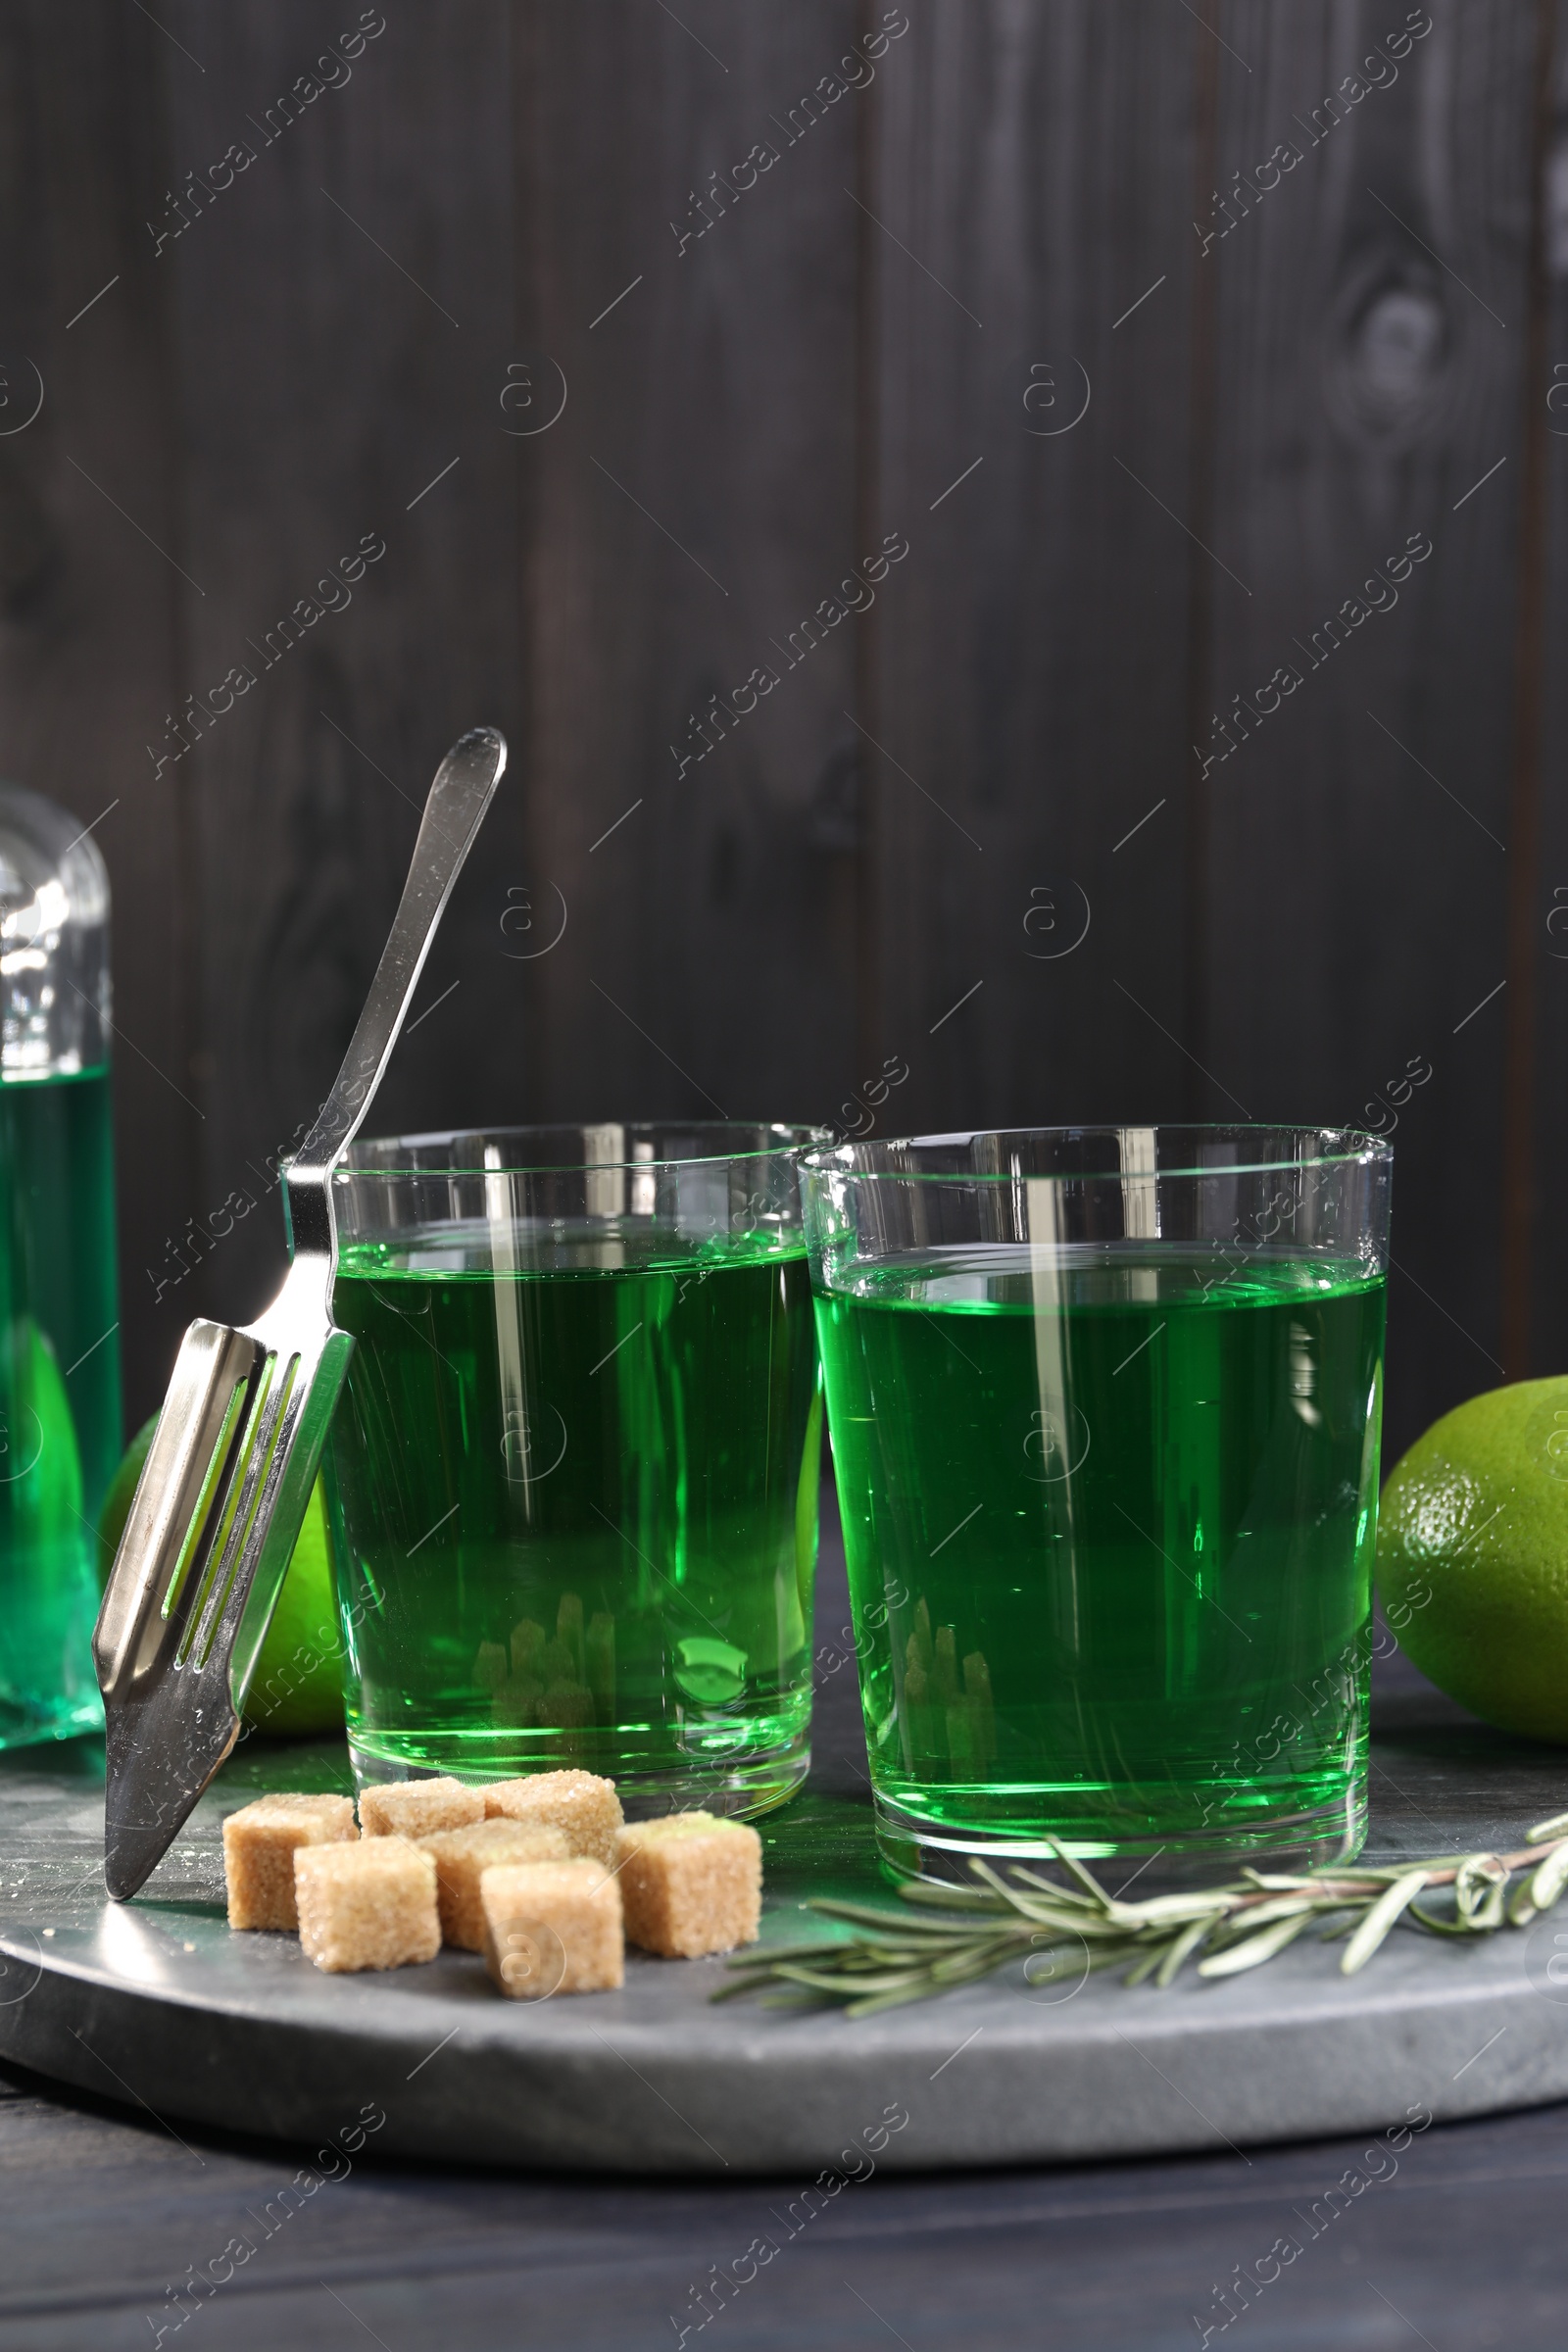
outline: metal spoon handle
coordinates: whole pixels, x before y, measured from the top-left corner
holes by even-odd
[[[508,748],[501,732],[482,726],[465,734],[443,760],[430,788],[411,866],[391,931],[337,1079],[316,1122],[288,1169],[290,1187],[322,1183],[354,1139],[368,1113],[406,1016],[440,918],[506,766]]]

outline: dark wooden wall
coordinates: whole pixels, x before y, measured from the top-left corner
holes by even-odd
[[[263,0],[17,0],[0,24],[5,369],[13,417],[35,364],[46,391],[36,421],[0,439],[0,768],[95,818],[116,885],[124,1327],[132,1411],[148,1409],[187,1316],[254,1310],[281,1259],[269,1167],[324,1092],[379,948],[434,760],[465,724],[501,723],[514,765],[439,942],[378,1124],[705,1110],[829,1117],[892,1056],[909,1067],[880,1125],[1251,1116],[1398,1124],[1390,1441],[1501,1376],[1564,1368],[1568,1272],[1558,1205],[1568,1146],[1568,703],[1555,654],[1568,606],[1568,34],[1551,0],[387,0],[384,26],[286,129],[270,110],[359,12]],[[270,667],[268,632],[367,538],[386,552]],[[1364,584],[1414,536],[1432,550],[1388,596]],[[1363,594],[1383,600],[1328,654],[1313,631]],[[803,654],[799,625],[829,597],[859,604]],[[230,187],[189,193],[234,141],[255,153]],[[865,590],[841,586],[890,540],[908,550]],[[1259,722],[1254,698],[1288,664],[1301,682]],[[193,694],[206,709],[182,757],[168,724]],[[257,682],[220,714],[211,692],[239,663]],[[739,716],[734,694],[770,667],[779,682]],[[1412,1061],[1431,1079],[1379,1112]],[[1260,193],[1282,141],[1300,158]]]

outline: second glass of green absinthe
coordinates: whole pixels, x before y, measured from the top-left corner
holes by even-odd
[[[1047,1832],[1085,1855],[1265,1847],[1327,1860],[1357,1844],[1364,1825],[1365,1714],[1385,1284],[1358,1265],[1260,1251],[1217,1281],[1213,1252],[1128,1244],[1067,1250],[1044,1294],[1024,1247],[964,1250],[867,1268],[857,1288],[816,1298],[881,1842],[896,1865],[929,1870],[1000,1843],[1027,1847]]]
[[[821,1401],[805,1251],[739,1235],[685,1247],[678,1237],[554,1233],[532,1263],[498,1271],[482,1243],[445,1226],[426,1241],[350,1245],[338,1265],[334,1319],[358,1341],[330,1445],[329,1479],[347,1656],[349,1734],[362,1771],[432,1769],[485,1778],[576,1764],[613,1777],[631,1798],[758,1811],[791,1792],[807,1767]]]

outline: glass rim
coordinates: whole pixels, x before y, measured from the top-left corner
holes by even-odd
[[[540,1122],[480,1128],[458,1127],[413,1134],[357,1137],[331,1175],[334,1186],[365,1177],[442,1178],[454,1176],[568,1176],[623,1170],[634,1175],[655,1170],[709,1167],[792,1156],[832,1134],[823,1124],[760,1120],[653,1118]],[[748,1150],[724,1150],[649,1158],[619,1157],[586,1160],[507,1158],[500,1166],[483,1161],[450,1160],[441,1163],[386,1162],[371,1165],[356,1164],[354,1154],[363,1149],[412,1150],[445,1143],[508,1144],[518,1138],[576,1135],[616,1126],[626,1135],[641,1130],[678,1129],[699,1139],[765,1135],[779,1139]]]
[[[1051,1137],[1092,1140],[1137,1133],[1238,1138],[1291,1132],[1288,1123],[1164,1121],[1145,1125],[1103,1123],[991,1129],[982,1128],[802,1148],[799,1162],[803,1175],[847,1174],[858,1182],[1012,1185],[1020,1181],[1064,1184],[1103,1181],[1226,1178],[1358,1164],[1393,1166],[1394,1149],[1390,1140],[1359,1129],[1298,1126],[1296,1134],[1357,1148],[1208,1165],[1179,1165],[1130,1169],[1123,1164],[1023,1173],[1015,1170],[949,1169],[866,1165],[858,1155],[872,1152],[914,1152],[973,1143],[979,1137],[1025,1142]]]

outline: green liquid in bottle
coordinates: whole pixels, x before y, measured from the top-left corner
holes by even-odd
[[[335,1281],[335,1319],[358,1343],[332,1430],[327,1473],[345,1640],[349,1732],[358,1766],[371,1779],[407,1766],[486,1778],[575,1765],[612,1775],[635,1794],[756,1812],[787,1795],[807,1769],[820,1400],[806,1256],[734,1242],[683,1250],[679,1239],[577,1239],[559,1227],[543,1247],[547,1262],[502,1273],[454,1227],[413,1244],[349,1246]]]
[[[875,1267],[855,1291],[816,1298],[882,1850],[897,1866],[967,1877],[966,1852],[1050,1833],[1085,1854],[1258,1846],[1336,1855],[1361,1836],[1385,1285],[1354,1266],[1254,1254],[1244,1271],[1216,1280],[1213,1256],[1143,1245],[1065,1252],[1044,1287],[1024,1248],[956,1250]]]
[[[103,1068],[79,1075],[0,1084],[0,1748],[99,1729],[102,1713],[89,1646],[98,1604],[95,1524],[122,1444],[110,1078]]]

